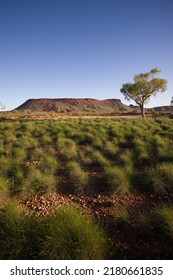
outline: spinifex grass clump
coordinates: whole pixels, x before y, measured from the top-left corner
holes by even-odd
[[[133,172],[134,164],[134,157],[132,151],[128,149],[124,150],[119,156],[118,161],[118,165],[126,168],[127,172],[128,170],[130,174],[131,173]]]
[[[137,137],[133,140],[134,148],[134,152],[136,160],[136,162],[137,162],[141,165],[142,165],[149,162],[150,158],[150,154],[152,151],[152,146],[150,142],[149,137],[147,141],[142,138],[138,137]]]
[[[45,156],[41,158],[39,165],[39,168],[42,172],[51,174],[55,174],[58,170],[59,166],[59,162],[55,157],[47,155],[45,155]]]
[[[54,214],[50,215],[43,220],[27,214],[16,201],[11,201],[7,206],[0,210],[0,259],[4,260],[15,259],[13,260],[38,259],[50,260],[55,259],[59,260],[74,259],[84,260],[97,259],[104,259],[107,255],[107,245],[106,236],[102,229],[93,221],[79,210],[72,206],[68,207],[67,206],[57,210]]]
[[[153,226],[152,219],[151,220],[152,213],[144,211],[140,211],[138,215],[137,216],[137,222],[136,227],[140,238],[146,239],[149,238],[153,230]]]
[[[3,156],[1,156],[0,161],[0,174],[4,176],[8,176],[8,173],[10,165],[10,158]]]
[[[137,189],[145,192],[148,188],[161,193],[159,190],[166,188],[166,192],[171,192],[172,179],[171,178],[172,169],[167,165],[172,163],[173,157],[173,152],[171,148],[173,145],[173,120],[164,118],[165,119],[77,119],[50,121],[27,121],[25,120],[0,122],[0,175],[11,182],[11,189],[12,193],[22,192],[25,183],[32,175],[29,169],[34,166],[37,168],[41,175],[37,172],[37,179],[43,177],[46,181],[45,177],[48,173],[51,177],[52,187],[46,183],[46,189],[53,190],[57,189],[57,183],[55,187],[53,176],[57,181],[59,175],[61,186],[65,182],[64,186],[71,186],[73,190],[84,184],[78,184],[65,171],[69,161],[76,161],[80,167],[81,176],[81,181],[85,181],[86,175],[92,178],[94,184],[100,184],[97,179],[105,177],[105,190],[108,189],[108,192],[128,192]],[[34,183],[35,188],[31,186],[31,190],[42,189],[42,182],[36,189],[36,184]],[[81,192],[88,190],[88,186],[83,188]],[[162,164],[168,167],[157,167]],[[40,182],[40,180],[34,180],[34,182]],[[73,188],[76,183],[78,187]]]
[[[52,144],[52,140],[51,136],[50,136],[46,134],[41,137],[41,141],[43,146],[46,145],[51,145]]]
[[[13,147],[12,157],[18,160],[24,161],[26,159],[27,155],[26,150],[22,147],[20,147],[16,146],[18,147]]]
[[[73,135],[73,140],[74,138],[75,142],[81,145],[83,145],[92,144],[94,141],[94,135],[91,133],[89,133],[84,131],[82,132],[78,132]]]
[[[131,191],[131,179],[129,174],[127,170],[123,167],[120,167],[117,166],[113,167],[106,167],[104,172],[105,190],[107,192],[111,194],[121,194],[130,193]]]
[[[149,187],[149,189],[157,193],[159,193],[161,194],[169,192],[169,193],[173,193],[173,164],[171,163],[160,163],[155,166],[147,169],[145,175],[144,181],[147,187]]]
[[[104,168],[105,166],[109,166],[109,162],[104,156],[102,153],[96,150],[93,150],[93,152],[90,157],[91,161],[91,165],[97,167]]]
[[[105,235],[103,231],[89,218],[74,207],[70,206],[71,207],[64,207],[58,210],[52,215],[47,218],[43,223],[43,238],[41,246],[41,251],[40,256],[44,259],[57,259],[62,260],[73,259],[78,260],[103,259],[106,257],[107,249]]]
[[[161,233],[165,234],[166,237],[173,241],[173,205],[171,204],[163,204],[161,205],[156,207],[155,211],[155,215],[157,223],[158,228],[159,228]]]
[[[59,138],[57,141],[57,153],[66,160],[71,160],[77,157],[77,148],[75,142],[73,140],[66,138]]]
[[[81,158],[84,165],[85,166],[90,169],[94,169],[103,170],[105,166],[109,166],[109,161],[103,154],[103,152],[96,149],[91,146],[86,146],[80,153]]]
[[[68,163],[66,167],[66,171],[69,179],[69,183],[71,184],[71,191],[75,194],[81,195],[82,194],[86,193],[90,191],[89,177],[87,172],[84,171],[81,167],[79,163],[71,161],[71,162]]]
[[[1,167],[0,174],[5,178],[3,179],[7,179],[9,183],[9,190],[11,194],[11,195],[15,195],[19,194],[22,190],[22,186],[23,180],[26,174],[26,168],[23,162],[11,158],[7,158],[3,157],[0,160],[0,169]]]
[[[3,176],[0,176],[0,208],[9,200],[10,196],[10,191],[11,183],[9,179]]]
[[[23,193],[25,193],[30,194],[28,193],[37,194],[41,194],[53,192],[57,191],[58,187],[58,177],[57,177],[50,173],[44,173],[40,171],[37,167],[32,166],[31,168],[30,166],[28,173],[26,177],[23,181],[23,183],[22,187]]]
[[[103,154],[109,159],[111,160],[115,160],[119,151],[119,149],[118,145],[114,142],[112,143],[111,141],[107,141],[104,146],[102,145],[103,150]]]
[[[37,242],[35,234],[37,222],[33,216],[30,216],[23,212],[21,208],[17,202],[13,200],[13,201],[9,202],[6,207],[0,210],[0,259],[8,260],[11,259],[34,259],[37,251]]]
[[[45,153],[44,154],[44,150],[43,148],[38,146],[39,147],[35,147],[31,149],[30,150],[28,154],[28,159],[32,161],[39,161],[41,157],[43,157]]]
[[[155,153],[159,161],[169,160],[173,160],[172,141],[169,140],[173,137],[171,136],[170,138],[164,135],[163,136],[159,135],[155,135],[153,139],[153,144],[155,151]]]
[[[122,205],[120,205],[116,208],[118,209],[115,209],[114,218],[115,216],[115,222],[116,224],[119,228],[125,226],[123,225],[127,225],[129,221],[130,217],[129,212],[126,206]]]

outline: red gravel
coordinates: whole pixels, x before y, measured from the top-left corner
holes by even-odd
[[[78,206],[88,215],[99,223],[107,231],[109,239],[110,247],[112,254],[112,259],[165,259],[169,258],[168,250],[167,246],[156,237],[151,235],[145,239],[140,238],[138,230],[136,226],[136,220],[139,213],[144,210],[148,211],[161,201],[170,199],[167,197],[162,198],[151,195],[139,195],[131,194],[119,196],[93,195],[95,196],[82,196],[64,195],[54,193],[40,196],[36,195],[30,195],[22,199],[22,205],[30,211],[30,213],[34,214],[42,218],[46,215],[54,212],[55,209],[64,205],[68,205],[72,204]],[[115,218],[116,214],[116,210],[121,206],[125,206],[129,214],[129,219],[126,221],[119,220]]]

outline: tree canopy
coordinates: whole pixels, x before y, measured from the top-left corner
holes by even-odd
[[[161,71],[157,69],[159,68],[154,68],[149,72],[145,73],[141,73],[134,76],[134,83],[127,83],[123,84],[120,90],[123,95],[124,95],[126,100],[134,100],[139,106],[140,107],[142,116],[145,117],[144,105],[148,102],[152,94],[153,95],[155,96],[158,92],[164,92],[167,88],[167,80],[159,78],[157,78],[154,76],[160,72]]]
[[[0,110],[4,110],[5,109],[5,105],[2,105],[0,102]]]
[[[170,103],[171,106],[173,106],[173,96]]]

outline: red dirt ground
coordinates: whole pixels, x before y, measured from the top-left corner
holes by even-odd
[[[138,195],[130,194],[132,195],[114,196],[99,195],[89,196],[84,196],[62,195],[53,193],[49,195],[37,196],[30,195],[22,199],[23,206],[33,213],[42,218],[46,215],[53,212],[55,208],[65,205],[74,204],[81,207],[84,212],[99,223],[106,231],[108,234],[108,241],[110,246],[111,256],[112,259],[170,259],[170,247],[164,243],[164,240],[160,240],[159,236],[152,235],[144,237],[145,235],[140,236],[138,227],[136,226],[137,222],[136,220],[138,212],[145,210],[145,212],[155,206],[160,201],[171,200],[166,196],[163,198],[150,195]],[[124,205],[128,210],[130,217],[127,221],[115,218],[116,211],[121,205]]]

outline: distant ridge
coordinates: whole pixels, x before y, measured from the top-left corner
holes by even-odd
[[[29,110],[32,112],[46,112],[67,113],[84,113],[88,114],[95,113],[99,113],[103,114],[108,113],[112,113],[116,111],[128,112],[132,110],[130,107],[123,104],[120,99],[110,99],[100,100],[92,98],[59,98],[55,99],[47,98],[42,98],[38,99],[29,99],[14,110],[21,111]]]

